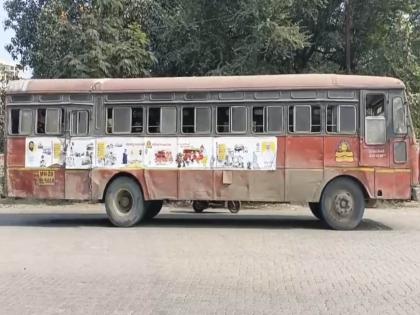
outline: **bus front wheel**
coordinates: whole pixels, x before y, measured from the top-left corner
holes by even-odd
[[[115,226],[122,227],[129,227],[133,226],[139,222],[144,218],[146,211],[142,192],[138,184],[134,179],[126,177],[119,177],[111,183],[107,190],[105,198],[105,205],[107,214],[109,219]]]
[[[339,178],[328,184],[323,193],[321,199],[321,214],[324,222],[331,228],[337,230],[351,230],[357,227],[361,223],[365,208],[365,202],[363,193],[359,185],[355,182],[346,178]]]
[[[163,205],[163,201],[161,200],[151,200],[145,202],[145,207],[146,211],[145,215],[145,219],[151,219],[158,215],[159,214],[161,210]]]

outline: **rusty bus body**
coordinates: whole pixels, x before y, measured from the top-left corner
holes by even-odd
[[[338,215],[347,216],[357,199],[348,199],[345,187],[332,200],[322,199],[327,187],[339,179],[351,180],[363,196],[363,210],[365,200],[386,199],[408,200],[419,195],[419,148],[411,125],[404,84],[398,79],[381,77],[328,75],[276,75],[271,76],[122,79],[85,79],[27,80],[10,82],[6,97],[8,131],[6,138],[6,193],[7,197],[106,201],[109,216],[107,195],[110,186],[119,178],[126,178],[138,185],[141,196],[137,201],[130,193],[121,195],[131,208],[136,203],[166,200],[308,202],[316,215],[325,220],[324,202],[350,209]],[[140,214],[122,224],[111,219],[116,225],[130,226],[147,216],[143,206]],[[342,229],[353,228],[360,222],[336,224],[327,221],[330,227]],[[129,209],[119,214],[124,216]]]

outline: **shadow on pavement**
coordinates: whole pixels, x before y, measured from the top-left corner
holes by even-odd
[[[238,214],[234,215],[221,213],[207,213],[200,214],[184,211],[179,211],[166,214],[161,214],[154,219],[140,224],[137,228],[228,228],[251,229],[311,229],[318,230],[327,229],[323,223],[312,216],[302,215],[290,216],[292,215],[272,215]],[[70,214],[26,213],[22,214],[10,213],[0,213],[0,227],[23,227],[27,226],[34,227],[112,227],[105,214]],[[357,229],[358,231],[392,230],[392,228],[381,223],[370,219],[365,219]]]

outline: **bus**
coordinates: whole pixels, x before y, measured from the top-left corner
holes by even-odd
[[[403,82],[395,78],[328,74],[112,79],[58,79],[13,81],[8,86],[6,94],[6,120],[7,124],[5,162],[6,197],[15,198],[103,201],[110,221],[118,227],[128,227],[157,216],[165,200],[193,200],[194,209],[199,213],[212,203],[228,204],[236,213],[242,201],[293,203],[307,203],[313,214],[330,228],[340,230],[352,230],[361,223],[366,205],[375,200],[419,200],[419,147],[415,135]]]

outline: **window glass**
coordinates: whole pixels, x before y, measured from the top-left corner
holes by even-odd
[[[386,140],[386,126],[385,117],[381,116],[377,116],[379,117],[366,117],[365,127],[366,137],[365,135],[366,141],[366,143],[372,145],[378,145],[385,144]]]
[[[176,117],[176,107],[162,107],[161,110],[161,114],[162,118],[161,123],[161,130],[162,134],[172,134],[176,133]]]
[[[151,133],[160,133],[161,109],[158,107],[151,107],[153,108],[149,108],[148,123],[148,132]]]
[[[20,109],[11,109],[10,114],[10,123],[11,125],[10,130],[11,134],[19,134],[20,132]]]
[[[217,107],[217,132],[220,133],[226,133],[230,132],[230,108],[228,107]]]
[[[139,107],[136,107],[132,108],[131,127],[131,133],[142,133],[143,131],[143,108]]]
[[[292,113],[291,118],[289,115],[289,120],[292,119],[292,122],[289,121],[289,129],[291,129],[291,132],[308,132],[308,134],[311,130],[311,107],[307,105],[296,105],[298,106],[291,107],[290,113]]]
[[[268,106],[267,109],[268,126],[267,131],[270,132],[282,132],[283,130],[283,107],[279,106]]]
[[[195,120],[196,126],[196,132],[199,133],[209,133],[211,130],[211,111],[209,107],[198,107],[195,109],[196,113],[196,122]]]
[[[113,133],[130,133],[131,129],[130,123],[129,123],[131,119],[131,108],[129,107],[114,107],[113,110]]]
[[[330,105],[328,106],[327,107],[327,119],[326,126],[327,132],[332,133],[337,133],[338,131],[338,111],[339,107],[336,105]]]
[[[265,132],[264,126],[265,124],[265,112],[264,107],[253,107],[252,112],[252,131],[255,133],[261,133]]]
[[[355,133],[356,131],[356,108],[353,106],[339,106],[340,110],[339,115],[340,119],[339,124],[339,132],[342,133]]]
[[[113,129],[113,109],[111,108],[107,108],[107,125],[106,130],[107,128],[107,133],[112,133]]]
[[[247,116],[246,107],[242,106],[235,106],[231,108],[232,112],[231,116],[232,118],[232,132],[239,132],[241,133],[246,132],[247,128],[246,129],[247,121]]]
[[[400,97],[395,97],[393,100],[393,123],[394,133],[397,134],[406,134],[408,130],[407,129],[406,117],[407,117],[404,104],[402,98]]]
[[[61,119],[60,115],[61,113],[60,109],[47,109],[46,112],[46,133],[49,134],[56,134],[60,133]]]
[[[32,130],[32,110],[22,110],[21,113],[20,132],[22,134],[30,134]]]
[[[320,106],[312,106],[311,109],[311,132],[313,133],[317,133],[321,132],[321,110]]]
[[[79,111],[78,114],[78,119],[77,134],[80,135],[86,135],[88,132],[88,112],[86,111]]]

